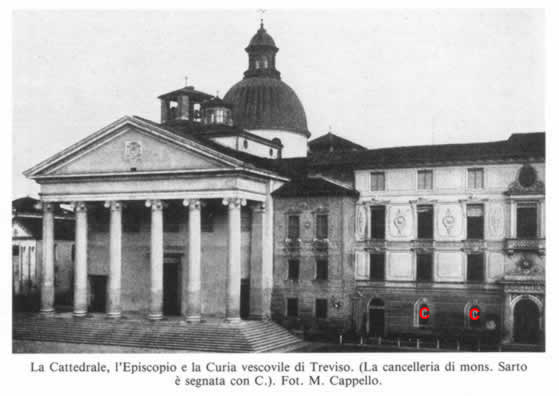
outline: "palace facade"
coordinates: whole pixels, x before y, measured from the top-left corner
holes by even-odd
[[[311,332],[381,337],[413,334],[417,336],[471,334],[498,342],[543,343],[545,294],[545,138],[543,133],[512,134],[507,141],[369,149],[330,133],[310,141],[304,106],[276,69],[277,45],[262,25],[247,47],[248,69],[222,99],[187,86],[159,96],[162,116],[159,123],[136,116],[124,117],[28,170],[25,175],[40,184],[43,215],[41,282],[41,312],[54,312],[54,212],[60,203],[73,204],[75,216],[75,259],[73,265],[73,310],[76,317],[98,310],[116,318],[128,311],[142,312],[151,319],[180,315],[193,322],[218,318],[233,321],[271,318],[287,327]]]

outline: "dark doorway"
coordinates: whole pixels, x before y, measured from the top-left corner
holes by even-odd
[[[163,283],[163,314],[166,316],[176,316],[180,315],[180,295],[179,291],[180,279],[180,256],[176,255],[165,255],[164,258]]]
[[[520,343],[525,343],[534,344],[538,342],[539,324],[539,308],[532,300],[524,299],[517,302],[514,309],[514,341]]]
[[[247,319],[249,315],[250,309],[250,279],[241,279],[240,305],[240,315],[242,319]]]
[[[384,304],[383,300],[374,298],[369,304],[369,335],[375,337],[384,336],[385,331],[385,315]]]
[[[90,302],[89,311],[91,312],[104,313],[106,310],[107,286],[107,275],[89,275],[90,293]]]

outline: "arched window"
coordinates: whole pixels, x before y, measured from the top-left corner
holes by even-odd
[[[433,313],[431,305],[426,298],[418,299],[414,305],[414,317],[413,319],[414,327],[428,327],[432,322]]]
[[[243,142],[243,146],[245,150],[246,149],[248,148],[248,140],[245,139]]]

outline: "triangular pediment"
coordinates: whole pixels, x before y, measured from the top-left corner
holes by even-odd
[[[29,177],[85,175],[90,174],[119,174],[127,172],[152,172],[229,169],[242,164],[239,160],[222,154],[197,142],[192,141],[177,135],[167,130],[139,121],[132,117],[125,117],[116,123],[72,146],[26,172]]]

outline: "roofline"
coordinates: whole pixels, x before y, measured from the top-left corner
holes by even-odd
[[[209,137],[217,137],[234,136],[238,135],[248,137],[258,142],[269,145],[269,146],[280,149],[284,147],[284,145],[280,143],[276,143],[271,140],[267,139],[243,129],[239,129],[238,131],[214,131],[216,132],[209,131],[207,132],[203,131],[198,134]]]
[[[305,136],[307,139],[311,137],[311,132],[307,130],[301,130],[293,128],[283,127],[269,127],[267,128],[243,128],[244,130],[251,131],[256,131],[261,130],[265,131],[269,130],[270,131],[276,131],[280,132],[285,131],[299,134]]]
[[[246,163],[244,161],[220,152],[198,142],[176,134],[161,127],[133,116],[124,116],[98,131],[90,135],[32,167],[22,173],[27,177],[33,179],[38,178],[37,173],[55,164],[56,162],[61,161],[77,152],[87,145],[93,144],[112,132],[117,129],[127,124],[131,124],[141,129],[146,129],[151,132],[155,132],[165,139],[176,142],[183,145],[187,144],[204,153],[209,154],[224,163],[234,167],[245,167]]]

